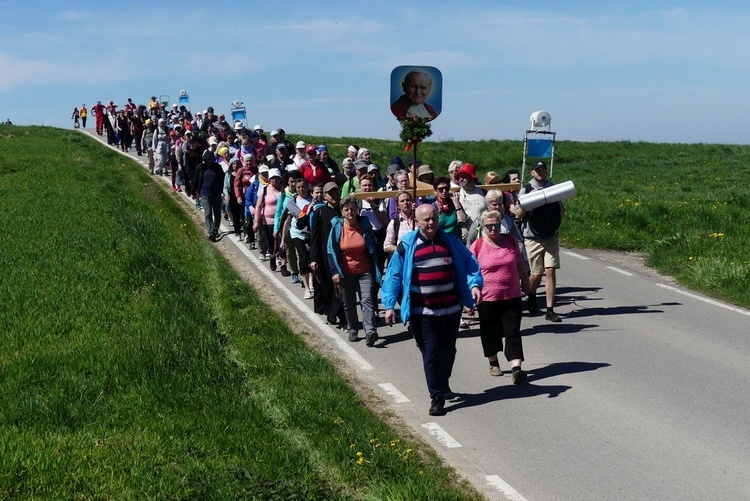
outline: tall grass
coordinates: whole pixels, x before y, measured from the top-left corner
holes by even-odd
[[[426,450],[422,450],[383,423],[338,375],[330,362],[308,349],[232,270],[175,201],[137,165],[76,132],[37,127],[0,127],[0,210],[5,235],[0,240],[0,295],[4,302],[0,314],[0,498],[68,498],[313,499],[471,499],[479,497]]]

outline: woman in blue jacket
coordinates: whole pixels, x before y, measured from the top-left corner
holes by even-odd
[[[378,337],[376,330],[375,313],[376,290],[375,285],[381,281],[380,271],[377,265],[377,238],[368,218],[358,216],[358,201],[353,195],[343,199],[340,204],[342,216],[333,219],[327,247],[329,265],[332,281],[340,289],[344,305],[349,341],[354,342],[358,340],[358,320],[356,308],[356,295],[359,294],[367,346],[373,346]]]

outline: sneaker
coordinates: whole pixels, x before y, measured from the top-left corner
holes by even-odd
[[[278,261],[272,258],[270,258],[269,263],[270,269],[275,272],[277,269],[277,265]]]
[[[512,382],[515,386],[519,384],[525,380],[527,375],[525,371],[524,371],[518,367],[512,371]]]
[[[465,329],[469,328],[469,324],[468,321],[462,319],[459,325],[460,328]]]
[[[291,277],[291,282],[295,284],[301,283],[301,281],[298,274],[292,274]]]
[[[265,261],[269,260],[269,256],[266,254],[262,254],[262,252],[259,256],[259,260],[261,261]]]
[[[456,395],[448,385],[444,389],[444,397],[447,401],[448,400],[456,398]]]
[[[376,332],[372,332],[368,334],[367,334],[365,339],[366,341],[366,346],[370,347],[374,346],[374,343],[378,340],[379,336]]]
[[[490,365],[490,369],[489,371],[492,377],[493,376],[503,376],[503,371],[499,368],[501,367],[497,366]]]
[[[313,294],[310,290],[306,290],[303,297],[305,299],[311,299],[313,298]]]
[[[553,311],[548,311],[545,316],[545,320],[556,323],[561,322],[561,318]]]
[[[286,266],[287,265],[282,265],[280,269],[280,272],[281,276],[286,277],[287,277],[291,276],[291,272],[289,272]]]
[[[357,342],[359,339],[357,332],[350,332],[348,336],[348,340],[351,342]]]

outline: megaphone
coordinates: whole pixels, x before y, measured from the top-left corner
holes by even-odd
[[[563,201],[575,197],[576,195],[575,187],[572,181],[567,181],[562,183],[521,195],[518,199],[519,204],[524,211],[532,210],[546,204]]]

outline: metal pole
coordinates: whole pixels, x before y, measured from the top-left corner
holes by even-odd
[[[412,194],[413,200],[412,231],[415,227],[415,215],[417,200],[417,165],[416,167],[418,148],[420,141],[415,141],[413,149],[412,174],[413,186],[413,192]]]

